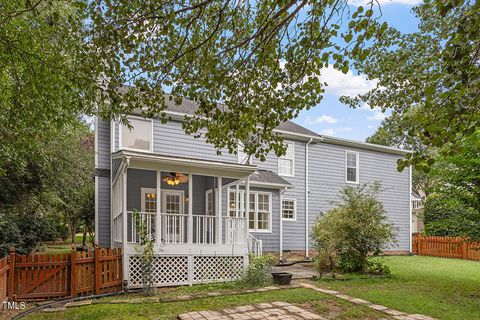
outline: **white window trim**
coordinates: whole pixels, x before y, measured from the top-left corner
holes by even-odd
[[[272,233],[272,218],[273,214],[272,201],[272,192],[253,191],[249,191],[250,195],[254,194],[255,198],[255,213],[254,224],[257,225],[258,223],[258,194],[264,194],[268,195],[269,199],[269,229],[249,229],[249,221],[248,210],[244,210],[245,204],[245,196],[243,196],[243,201],[240,202],[240,208],[238,208],[238,212],[241,214],[243,208],[245,215],[247,225],[249,232],[258,233]],[[230,208],[228,208],[230,201],[230,191],[236,193],[236,188],[227,187],[227,212],[229,212]],[[239,190],[237,197],[239,197],[239,194],[245,194],[245,190]],[[238,198],[237,201],[238,204]],[[250,200],[249,203],[250,205]]]
[[[169,195],[176,195],[180,196],[180,205],[179,209],[180,211],[179,215],[184,215],[185,213],[185,204],[184,206],[185,199],[185,195],[183,190],[169,189],[163,189],[161,193],[162,194],[161,203],[162,210],[161,211],[162,214],[166,214],[166,210],[164,210],[166,205],[166,196]]]
[[[209,189],[205,191],[205,215],[210,216],[215,216],[215,211],[216,199],[218,196],[218,192],[219,191],[215,190],[215,197],[212,197],[212,215],[208,215],[208,200],[209,194],[213,194],[213,190],[211,189]]]
[[[282,196],[281,201],[281,214],[280,212],[283,221],[296,221],[297,215],[297,199],[293,198],[283,198]],[[293,201],[294,203],[294,211],[293,218],[284,218],[283,213],[283,203],[284,199],[286,201]]]
[[[153,132],[154,130],[154,126],[153,119],[150,119],[137,116],[130,116],[130,115],[126,117],[128,118],[137,119],[145,121],[150,121],[151,123],[151,138],[150,149],[148,150],[143,149],[139,149],[123,147],[122,142],[122,130],[123,124],[119,123],[118,122],[119,128],[119,132],[118,136],[119,144],[119,150],[128,150],[142,152],[148,152],[153,153],[154,136]]]
[[[149,193],[153,193],[157,196],[158,196],[156,188],[153,188],[141,187],[141,212],[145,212],[145,194]],[[158,201],[156,205],[157,207],[158,203]],[[159,210],[157,209],[155,213]],[[153,214],[153,212],[150,213]]]
[[[359,152],[355,151],[347,150],[345,150],[345,182],[351,184],[359,184]],[[356,154],[356,181],[349,181],[347,178],[347,174],[348,154]]]
[[[293,141],[285,141],[286,144],[291,144],[293,149],[293,155],[291,159],[287,158],[285,159],[290,160],[292,160],[292,173],[291,175],[285,174],[280,173],[279,166],[280,168],[279,162],[280,164],[280,159],[285,157],[286,156],[277,157],[277,171],[278,175],[288,177],[294,177],[295,175],[295,142]]]

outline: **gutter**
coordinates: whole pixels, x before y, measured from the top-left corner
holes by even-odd
[[[283,257],[283,224],[282,209],[281,211],[282,205],[282,200],[283,194],[289,189],[285,187],[280,193],[280,209],[279,220],[280,218],[279,225],[279,260],[282,261]]]
[[[309,161],[308,146],[313,142],[313,138],[312,138],[306,143],[305,148],[305,256],[307,260],[309,257],[309,167],[308,165]]]

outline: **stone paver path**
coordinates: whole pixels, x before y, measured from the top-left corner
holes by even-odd
[[[325,320],[325,318],[293,305],[285,302],[273,302],[271,303],[262,303],[255,305],[240,306],[238,307],[226,309],[219,311],[208,311],[190,312],[178,315],[178,319],[183,320],[226,320],[235,319],[252,320],[256,319],[277,320],[283,320],[312,319]]]
[[[437,320],[434,318],[430,317],[420,314],[409,314],[380,305],[374,304],[368,301],[361,299],[342,294],[339,292],[332,290],[321,288],[311,284],[307,283],[299,282],[300,286],[311,289],[326,294],[332,295],[340,299],[345,300],[358,305],[364,305],[370,308],[384,313],[398,320]]]
[[[301,264],[293,264],[295,265],[279,267],[278,266],[274,267],[274,271],[277,272],[288,272],[293,274],[292,278],[295,279],[310,279],[318,275],[318,272],[314,271],[312,267],[305,266]]]

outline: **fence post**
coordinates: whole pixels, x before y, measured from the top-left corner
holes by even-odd
[[[98,244],[95,244],[94,255],[94,268],[95,278],[94,282],[95,288],[95,293],[96,295],[100,294],[101,271],[100,269],[99,252]]]
[[[76,297],[77,292],[76,289],[76,255],[75,244],[72,243],[71,248],[71,259],[70,278],[70,287],[71,295],[73,298]]]
[[[462,242],[462,259],[468,259],[467,248],[467,243],[464,238]]]
[[[12,246],[9,251],[10,255],[9,267],[8,272],[8,294],[9,300],[13,302],[14,300],[14,284],[15,264],[15,250],[13,246]]]
[[[420,257],[421,253],[421,243],[422,237],[421,235],[417,235],[417,255],[419,255]]]

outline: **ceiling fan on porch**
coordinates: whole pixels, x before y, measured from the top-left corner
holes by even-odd
[[[171,172],[170,175],[162,179],[163,181],[169,185],[177,185],[181,183],[185,183],[188,182],[188,176],[181,173],[179,173]]]

